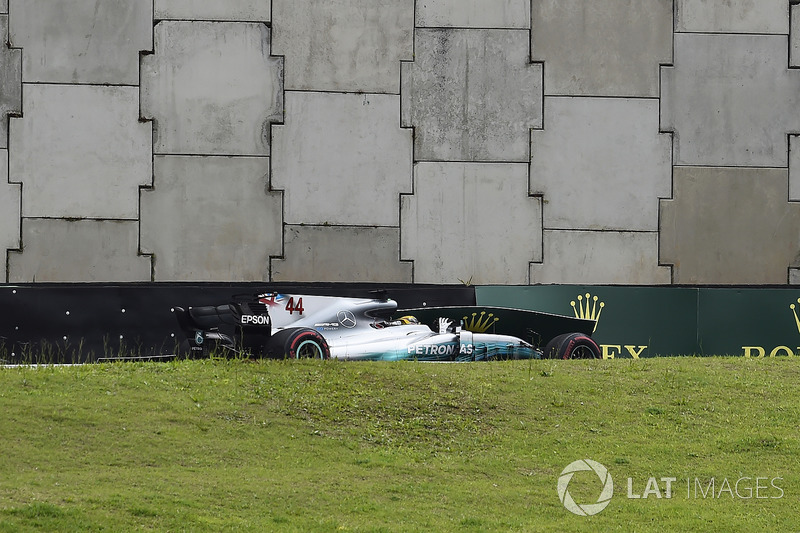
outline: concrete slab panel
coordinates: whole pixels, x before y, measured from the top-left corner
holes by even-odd
[[[269,181],[269,158],[174,156],[159,156],[154,159],[154,189],[141,191],[141,251],[153,255],[154,281],[267,281],[269,277],[269,258],[282,252],[281,194],[266,191]]]
[[[138,121],[138,89],[134,87],[38,84],[25,84],[23,88],[23,117],[10,119],[10,140],[14,148],[10,153],[10,174],[12,181],[23,183],[23,217],[72,217],[138,219],[139,186],[148,185],[152,181],[151,146],[152,140],[151,125]]]
[[[506,29],[530,29],[530,0],[428,0],[424,3],[418,2],[416,6],[416,26],[420,28],[431,27],[491,28]]]
[[[0,150],[0,255],[3,259],[0,263],[0,281],[5,281],[7,277],[5,255],[5,251],[9,249],[18,249],[20,245],[20,218],[21,188],[19,184],[12,184],[8,182],[8,150]]]
[[[0,13],[8,13],[8,0],[0,0]]]
[[[529,158],[529,130],[542,127],[542,66],[529,63],[528,40],[529,32],[516,30],[421,29],[416,31],[415,62],[402,65],[402,125],[415,128],[415,159],[419,161],[485,161],[526,162]]]
[[[659,64],[672,62],[673,0],[545,0],[532,0],[531,15],[531,48],[533,61],[544,61],[546,66],[544,85],[546,95],[567,95],[653,97],[658,96]]]
[[[23,79],[27,82],[107,84],[139,85],[139,51],[152,50],[153,0],[127,1],[66,0],[55,2],[51,0],[11,0],[9,8],[11,24],[9,37],[12,45],[23,50]]]
[[[574,229],[658,231],[658,199],[671,196],[671,140],[669,134],[659,134],[659,101],[650,99],[545,97],[545,129],[532,132],[530,191],[544,196],[544,227],[548,229]]]
[[[382,227],[286,226],[284,236],[284,258],[273,258],[272,263],[272,281],[347,282],[412,282],[412,267],[410,263],[399,262],[399,229]]]
[[[138,239],[138,221],[38,219],[24,219],[22,221],[22,234],[23,252],[9,252],[9,283],[45,282],[108,282],[151,281],[150,258],[137,255]]]
[[[544,230],[543,263],[530,265],[530,284],[611,284],[658,285],[670,283],[670,268],[658,264],[658,234],[654,232],[567,231],[557,230]]]
[[[674,29],[678,32],[706,32],[776,34],[787,34],[789,26],[789,3],[785,0],[675,0],[676,21]]]
[[[675,66],[662,68],[661,129],[674,132],[674,163],[681,165],[787,167],[787,133],[800,131],[800,117],[796,112],[800,99],[800,71],[788,69],[788,54],[787,36],[701,34],[679,33],[675,35]]]
[[[413,59],[414,0],[273,0],[273,53],[286,57],[286,90],[295,90],[361,92],[399,94],[400,61]]]
[[[272,188],[284,191],[285,222],[289,224],[318,224],[399,226],[399,194],[412,192],[412,146],[411,131],[400,129],[398,121],[399,96],[377,94],[341,94],[286,92],[286,123],[273,128],[274,146]]]
[[[198,0],[154,0],[155,20],[204,20],[267,22],[271,20],[271,2],[267,0],[230,0],[220,1]]]
[[[282,62],[280,58],[270,57],[269,30],[265,24],[250,23],[165,21],[155,26],[155,53],[142,58],[142,80],[141,99],[142,115],[154,122],[154,152],[160,154],[269,155],[270,124],[281,121],[283,109]]]
[[[10,49],[6,46],[0,46],[0,149],[8,148],[8,115],[17,115],[21,114],[22,80],[22,51],[17,49]],[[0,16],[0,35],[7,35],[8,25],[8,16]]]
[[[414,282],[421,283],[522,284],[528,283],[528,264],[541,259],[541,200],[527,195],[528,165],[511,163],[420,163],[415,166],[415,194],[401,197],[401,259],[414,261]]]
[[[661,201],[661,262],[674,265],[674,282],[682,284],[787,284],[788,268],[800,266],[800,204],[787,202],[787,169],[710,168],[706,167],[674,167],[674,199]]]

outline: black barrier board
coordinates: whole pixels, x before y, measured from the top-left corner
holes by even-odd
[[[272,292],[366,298],[388,297],[397,301],[400,309],[433,306],[466,306],[475,304],[474,288],[462,285],[447,286],[431,285],[353,283],[312,284],[255,282],[251,283],[150,283],[114,284],[33,284],[0,286],[0,363],[71,363],[96,361],[103,358],[160,356],[176,354],[183,338],[172,310],[176,306],[220,305],[230,302],[233,295]]]

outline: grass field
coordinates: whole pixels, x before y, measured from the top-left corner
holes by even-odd
[[[306,362],[219,360],[0,369],[0,531],[587,531],[797,531],[800,502],[800,370],[796,359],[661,358],[644,360],[572,361],[525,361],[461,364]],[[606,466],[614,481],[614,495],[606,509],[593,516],[576,516],[562,506],[557,489],[559,475],[568,464],[587,457]],[[576,472],[567,489],[577,503],[595,503],[603,485],[593,471]]]

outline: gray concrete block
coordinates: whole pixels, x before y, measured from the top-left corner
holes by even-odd
[[[22,80],[22,52],[17,49],[10,49],[6,46],[0,46],[0,149],[8,148],[8,115],[17,115],[21,114]],[[0,35],[7,35],[8,25],[8,16],[0,16]]]
[[[273,128],[274,145],[272,187],[284,191],[285,222],[289,224],[314,224],[399,226],[399,194],[411,192],[412,168],[412,146],[411,131],[401,129],[398,120],[399,97],[393,95],[286,92],[286,123]]]
[[[410,263],[399,262],[399,229],[383,227],[286,226],[284,236],[284,258],[273,258],[272,263],[272,281],[355,282],[412,282],[412,267]]]
[[[176,156],[159,156],[154,159],[154,189],[141,191],[141,251],[153,255],[154,281],[267,281],[269,274],[269,256],[280,255],[282,247],[281,194],[266,191],[269,181],[269,158]]]
[[[516,30],[467,30],[459,29],[431,30],[416,30],[415,62],[402,65],[402,125],[415,127],[415,159],[419,161],[490,161],[523,162],[529,159],[530,128],[540,128],[542,121],[542,66],[529,63],[528,42],[529,32]]]
[[[23,88],[23,117],[10,119],[10,175],[13,181],[23,183],[23,217],[39,217],[138,218],[139,186],[147,185],[152,181],[151,154],[152,133],[150,124],[138,122],[138,89],[133,87],[39,84],[25,84]]]
[[[418,283],[449,283],[470,282],[474,284],[526,284],[528,280],[528,263],[541,259],[541,200],[527,195],[528,165],[523,163],[420,163],[415,166],[414,194],[401,197],[401,258],[414,261],[414,281]]]
[[[5,281],[7,277],[5,256],[5,251],[9,249],[18,249],[20,245],[20,216],[21,188],[19,184],[8,183],[8,151],[3,149],[0,153],[0,259],[0,282]]]
[[[659,101],[650,99],[545,97],[545,128],[531,133],[531,193],[544,195],[544,227],[548,229],[572,229],[658,231],[658,199],[671,195],[671,140],[669,134],[659,134]]]
[[[785,0],[675,0],[675,9],[676,15],[675,28],[676,32],[706,32],[776,34],[787,34],[789,26],[789,3]]]
[[[0,13],[8,13],[8,0],[0,0]]]
[[[614,284],[657,285],[670,283],[670,267],[660,266],[658,260],[658,233],[654,232],[569,231],[554,230],[544,230],[543,263],[538,264],[534,263],[530,265],[530,284]]]
[[[400,61],[413,59],[414,0],[274,0],[273,5],[273,53],[286,57],[286,75],[285,82],[287,90],[338,91],[399,94]]]
[[[22,218],[22,252],[9,252],[9,283],[43,282],[106,282],[151,281],[151,270],[149,258],[137,255],[139,231],[137,221],[98,220],[32,219]]]
[[[546,95],[627,96],[658,97],[659,63],[670,63],[672,56],[673,5],[672,0],[544,0],[533,0],[531,10],[531,54],[534,61],[544,61],[546,66],[544,85]]]
[[[787,165],[787,133],[800,131],[800,117],[796,112],[800,99],[800,72],[788,69],[787,36],[698,34],[680,33],[675,35],[675,67],[663,67],[662,72],[661,122],[663,130],[674,131],[674,163],[683,165],[775,167]]]
[[[269,137],[271,124],[282,120],[283,105],[282,76],[282,59],[270,57],[269,30],[266,25],[257,23],[164,21],[155,27],[155,53],[142,58],[141,114],[154,122],[154,152],[159,154],[266,155],[270,153]]]
[[[424,2],[417,2],[416,9],[416,26],[421,28],[430,27],[490,28],[507,29],[530,29],[530,0],[428,0]]]
[[[65,0],[56,2],[51,0],[10,0],[11,25],[9,37],[13,47],[23,48],[23,80],[30,82],[116,84],[139,85],[139,51],[152,50],[153,0],[130,1]]]
[[[155,0],[154,5],[155,20],[210,20],[267,22],[271,20],[271,2],[266,0],[231,0],[219,1],[197,0]]]
[[[800,204],[787,202],[787,170],[781,169],[674,167],[674,199],[662,201],[660,242],[662,263],[674,264],[674,282],[692,284],[787,284],[788,268],[800,266]]]

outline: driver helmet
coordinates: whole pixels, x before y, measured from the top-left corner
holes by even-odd
[[[404,325],[417,325],[421,322],[415,317],[411,315],[407,315],[407,316],[400,317],[397,321],[399,324]]]

